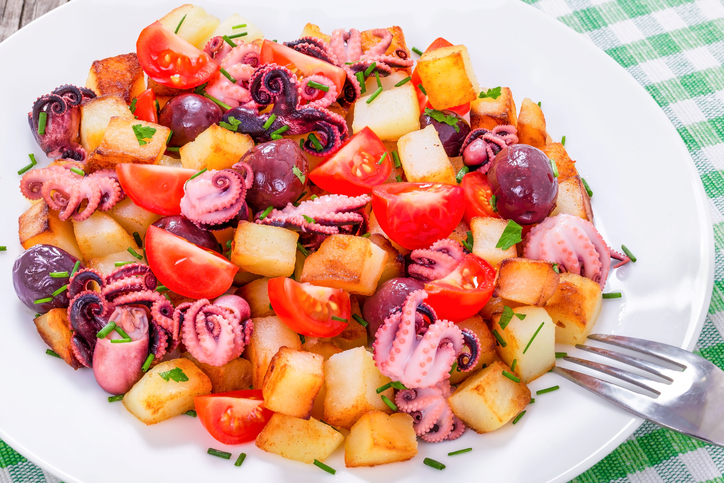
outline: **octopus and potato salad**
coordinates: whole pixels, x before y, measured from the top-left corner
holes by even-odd
[[[541,106],[526,97],[518,111],[509,87],[480,87],[465,46],[437,38],[424,52],[408,46],[401,27],[324,31],[308,23],[298,39],[285,42],[269,39],[248,20],[236,14],[222,21],[191,4],[178,7],[140,32],[135,52],[93,61],[85,86],[64,85],[38,98],[27,118],[37,143],[52,161],[41,169],[35,161],[21,170],[20,191],[32,204],[19,218],[19,239],[25,251],[14,263],[14,286],[20,301],[36,312],[36,329],[53,354],[75,369],[91,368],[99,386],[147,426],[183,414],[195,416],[217,441],[229,445],[254,441],[259,449],[334,471],[322,462],[342,444],[347,467],[380,465],[415,458],[419,438],[428,443],[457,439],[468,428],[483,434],[519,419],[532,399],[528,384],[555,366],[555,343],[582,343],[597,320],[613,258],[625,264],[630,258],[611,249],[593,225],[589,189],[563,145],[550,139]],[[442,470],[443,464],[427,458],[424,463]],[[231,453],[210,449],[210,453],[229,458]]]

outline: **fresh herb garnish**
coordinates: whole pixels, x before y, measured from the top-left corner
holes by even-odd
[[[219,126],[230,131],[237,132],[237,128],[241,123],[241,121],[232,116],[228,117],[228,122],[223,121],[219,122]]]
[[[561,141],[561,143],[564,147],[566,143],[566,137],[567,136],[563,135]]]
[[[38,299],[33,302],[35,304],[42,304],[48,302],[50,302],[54,299],[51,297],[48,297],[44,298]]]
[[[137,139],[140,147],[149,143],[144,139],[151,139],[157,130],[154,128],[149,126],[145,126],[141,124],[137,124],[132,126],[133,131]]]
[[[310,87],[324,92],[328,92],[330,87],[315,81],[309,81],[306,85]]]
[[[292,171],[294,175],[298,178],[301,183],[304,184],[306,179],[306,178],[302,171],[296,166],[296,165],[292,167]]]
[[[383,91],[382,87],[378,87],[374,93],[367,99],[366,103],[369,104],[374,101],[379,94]]]
[[[305,344],[305,336],[301,334],[298,334],[299,337],[302,344]],[[271,310],[271,307],[270,308]]]
[[[465,174],[469,173],[470,170],[468,166],[463,166],[458,172],[456,175],[456,181],[459,185],[461,183]]]
[[[71,169],[70,167],[70,171],[81,176],[85,176],[85,174],[84,170],[81,169],[76,167],[72,167]]]
[[[178,34],[179,31],[187,15],[188,14],[185,14],[180,21],[176,28],[174,32],[176,34]]]
[[[271,114],[270,116],[264,124],[263,127],[264,130],[268,130],[272,125],[276,119],[277,117],[277,115],[275,114]]]
[[[271,133],[271,136],[279,136],[288,130],[289,130],[289,126],[288,125],[284,125]]]
[[[208,168],[203,168],[203,169],[199,171],[193,175],[189,178],[189,181],[199,176],[208,170],[206,169]]]
[[[139,254],[131,247],[130,246],[127,250],[131,255],[140,260],[143,260],[143,256]]]
[[[352,317],[361,325],[366,328],[369,326],[368,322],[361,317],[361,316],[357,314],[353,314]]]
[[[108,398],[108,401],[109,403],[123,400],[124,396],[125,395],[117,395],[113,396],[109,396]]]
[[[225,459],[230,459],[231,455],[231,453],[218,450],[212,448],[208,448],[207,453],[208,454],[219,457]]]
[[[53,298],[54,297],[55,297],[62,293],[68,289],[68,284],[65,284],[56,290],[51,294]]]
[[[156,287],[155,291],[161,293],[169,290],[167,287],[161,284],[160,284]]]
[[[528,411],[524,410],[522,412],[518,414],[514,420],[513,419],[512,424],[516,424],[524,415],[524,414]]]
[[[466,234],[466,239],[461,242],[466,249],[471,252],[473,251],[473,247],[474,241],[472,233],[469,229]]]
[[[591,189],[585,179],[581,177],[581,181],[583,184],[589,197],[589,198],[593,196],[593,193]]]
[[[382,88],[381,79],[380,81],[379,72],[377,71],[375,71],[375,75],[378,88]]]
[[[551,159],[549,159],[550,164],[553,171],[554,177],[556,177],[556,179],[559,175],[558,169],[555,160]]]
[[[247,456],[246,453],[241,453],[238,457],[234,464],[234,465],[238,467],[241,466]]]
[[[70,274],[71,277],[76,273],[80,266],[80,261],[76,261],[76,262]]]
[[[234,43],[228,35],[223,35],[222,38],[228,44],[233,48],[234,48],[237,46],[235,42]]]
[[[125,261],[114,262],[114,266],[119,267],[127,265],[136,262],[126,261]]]
[[[323,463],[316,459],[315,458],[313,464],[323,470],[333,475],[336,473],[336,470]]]
[[[387,396],[381,394],[381,398],[384,403],[391,409],[395,412],[399,409],[398,408],[394,402],[390,400]]]
[[[411,80],[411,76],[409,76],[395,84],[395,87],[399,87],[405,84]]]
[[[218,106],[227,111],[231,109],[231,106],[214,97],[210,95],[206,92],[202,91],[201,95],[211,100],[218,105]]]
[[[133,232],[133,236],[134,240],[139,247],[142,248],[143,244],[143,240],[141,238],[139,233],[137,232]]]
[[[343,322],[346,324],[350,322],[349,321],[348,319],[336,316],[331,316],[331,319],[336,321]]]
[[[545,324],[545,322],[541,322],[541,323],[534,333],[533,335],[526,346],[523,352],[524,355],[538,334]]]
[[[424,458],[423,463],[426,465],[439,470],[442,470],[446,468],[446,465],[430,458]]]
[[[518,363],[517,359],[514,359],[510,367],[512,368],[510,369],[514,371],[516,366],[517,366],[517,361]]]
[[[499,240],[496,245],[496,248],[507,250],[514,245],[522,241],[522,226],[518,224],[512,220],[509,220]]]
[[[497,207],[497,196],[495,195],[491,195],[491,199],[490,197],[489,203],[493,211],[493,212],[497,213],[498,212]]]
[[[508,346],[507,345],[507,343],[502,337],[496,329],[493,329],[492,332],[493,335],[501,346],[504,347]]]
[[[384,160],[387,156],[387,151],[385,151],[377,163],[379,165],[381,165]]]
[[[261,220],[262,220],[267,217],[272,210],[273,210],[273,206],[269,206],[261,213],[258,219]]]
[[[308,251],[301,243],[297,242],[297,246],[298,250],[302,253],[302,255],[306,257],[309,256],[309,252]]]
[[[58,358],[62,358],[56,352],[50,349],[47,349],[46,352],[46,354]]]
[[[167,381],[171,380],[171,379],[177,382],[184,382],[189,380],[189,379],[180,367],[176,367],[168,371],[158,373],[160,377]]]
[[[377,64],[373,61],[364,72],[364,76],[367,77],[375,70]]]
[[[621,246],[621,247],[624,253],[628,256],[632,263],[637,261],[637,259],[628,248],[624,245]]]
[[[448,453],[448,456],[452,456],[465,453],[472,451],[472,448],[468,448],[460,450],[459,450]]]
[[[52,278],[65,278],[69,277],[69,272],[65,271],[61,272],[50,272],[49,275]]]
[[[303,217],[308,223],[314,224],[317,222],[313,219],[315,218],[310,217],[307,215],[302,215]]]
[[[553,269],[555,272],[560,274],[559,264],[558,263],[554,263],[553,265]]]
[[[499,85],[498,87],[487,89],[487,91],[484,90],[480,92],[478,97],[481,98],[488,98],[497,99],[501,94],[501,88]]]
[[[421,56],[423,55],[423,52],[417,48],[416,47],[412,47],[411,50],[415,53]]]
[[[355,75],[359,84],[360,84],[361,94],[364,94],[366,91],[366,85],[364,77],[364,72],[360,71],[355,74]]]
[[[376,393],[379,394],[391,388],[394,388],[398,390],[405,390],[408,388],[400,382],[396,381],[392,381],[376,389]]]
[[[236,29],[243,28],[247,27],[247,24],[239,24],[231,27],[233,28],[231,29]]]
[[[539,108],[540,108],[542,104],[540,100],[537,104]]]
[[[557,385],[551,387],[536,391],[536,395],[539,395],[555,391],[559,389],[559,386]]]
[[[38,125],[38,135],[42,136],[43,135],[45,134],[45,130],[47,122],[47,113],[43,111],[42,110],[39,114]]]
[[[33,168],[37,163],[37,162],[33,153],[30,153],[29,156],[31,163],[22,168],[16,173],[19,175],[21,175]]]
[[[312,144],[317,152],[318,152],[322,151],[323,147],[322,145],[314,133],[310,133],[308,137],[308,139]]]
[[[131,102],[129,108],[132,114],[136,114],[135,113],[137,106],[137,98],[134,98]]]
[[[132,339],[130,338],[124,338],[120,339],[111,339],[110,342],[113,343],[117,344],[124,343],[128,343],[132,342]]]
[[[233,39],[242,37],[248,35],[248,32],[241,32],[241,33],[230,35],[228,37],[229,39]]]
[[[425,89],[421,83],[419,83],[417,87],[423,94],[423,95],[427,96],[426,90]]]
[[[448,115],[441,111],[428,108],[425,108],[425,114],[431,118],[439,122],[444,123],[453,127],[457,133],[461,131],[458,126],[459,120],[455,115]]]
[[[397,175],[395,178],[396,181],[398,182],[402,182],[402,179],[400,175]]]
[[[565,352],[555,352],[555,357],[558,358],[562,358],[567,357],[567,353]]]
[[[401,164],[399,156],[398,151],[392,151],[392,156],[394,161],[394,165],[396,168],[400,168],[401,166]]]
[[[503,370],[501,374],[514,382],[518,383],[520,382],[520,378],[519,378],[515,375]]]
[[[602,296],[603,299],[609,299],[620,298],[622,297],[622,293],[620,292],[611,292],[609,293],[603,293]]]

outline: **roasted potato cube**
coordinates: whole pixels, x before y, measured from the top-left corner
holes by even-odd
[[[183,167],[198,170],[205,169],[214,169],[218,170],[228,168],[240,160],[244,153],[254,146],[254,142],[249,135],[233,132],[223,128],[216,124],[212,125],[200,134],[192,141],[181,147],[179,151]]]
[[[449,380],[450,384],[457,385],[476,371],[493,363],[494,361],[499,359],[496,349],[498,343],[480,314],[472,317],[456,324],[460,329],[467,329],[476,335],[480,343],[480,354],[479,359],[475,366],[469,371],[463,372],[458,369],[453,371]]]
[[[372,234],[369,238],[372,243],[381,248],[388,254],[387,261],[383,269],[382,273],[378,282],[378,286],[392,278],[405,276],[405,263],[404,258],[401,254],[386,237],[380,234]]]
[[[254,389],[261,389],[269,364],[281,347],[287,347],[291,349],[301,350],[301,342],[298,335],[287,326],[276,316],[251,319],[254,325],[251,340],[243,355],[247,359],[251,362],[253,370],[252,375],[252,381]]]
[[[251,316],[255,318],[258,317],[265,317],[275,315],[270,303],[268,292],[268,284],[269,278],[264,277],[253,281],[247,284],[238,290],[236,294],[248,301],[251,311]]]
[[[310,418],[315,399],[324,382],[323,362],[324,358],[320,355],[282,346],[270,362],[262,386],[265,407],[272,411],[303,419]]]
[[[163,156],[170,129],[161,125],[133,119],[113,117],[108,125],[100,145],[89,157],[87,162],[90,171],[96,171],[102,169],[115,169],[116,165],[122,163],[155,164]]]
[[[508,221],[503,219],[486,217],[477,217],[469,221],[474,242],[473,249],[474,254],[484,259],[493,266],[497,267],[504,259],[516,257],[517,253],[515,244],[506,250],[500,248],[496,248],[502,234],[507,226]]]
[[[339,335],[332,338],[332,341],[343,350],[347,350],[357,347],[363,347],[367,345],[367,330],[352,317],[351,316],[345,329]],[[361,316],[361,312],[358,300],[354,295],[351,299],[351,303],[352,313]]]
[[[389,415],[383,412],[371,411],[363,415],[352,427],[348,436],[345,441],[345,467],[373,466],[412,459],[417,455],[417,441],[412,418],[409,414],[399,413]]]
[[[68,220],[62,222],[58,217],[58,213],[50,209],[44,201],[40,200],[31,207],[19,217],[19,241],[25,250],[39,244],[49,244],[62,249],[79,259],[84,259],[76,240],[72,222]]]
[[[302,346],[303,350],[321,355],[326,362],[331,356],[342,352],[343,351],[328,339],[321,339],[309,337],[305,337],[305,342]],[[324,402],[326,395],[326,386],[323,384],[318,393],[315,399],[311,414],[314,419],[324,420]]]
[[[127,250],[124,250],[119,252],[113,253],[99,257],[88,259],[86,264],[87,268],[91,268],[97,270],[101,275],[105,276],[109,275],[119,267],[114,264],[124,262],[128,262],[146,264],[145,260],[140,260],[135,257]]]
[[[531,260],[523,258],[507,258],[500,263],[496,285],[493,295],[527,305],[544,306],[558,287],[559,275],[553,268],[553,262]]]
[[[409,76],[409,73],[405,70],[393,70],[390,74],[384,77],[380,77],[380,83],[384,91],[389,90],[394,88],[396,84]],[[376,76],[372,75],[367,78],[365,85],[365,93],[374,93],[378,87]],[[390,152],[397,149],[395,148],[389,150]]]
[[[259,28],[244,17],[238,14],[233,14],[218,25],[215,30],[202,41],[200,45],[205,46],[212,37],[227,35],[228,36],[243,33],[247,33],[242,38],[247,44],[257,40],[263,39],[263,33]],[[246,27],[244,27],[235,29],[232,27],[246,24]]]
[[[112,207],[107,213],[130,234],[137,233],[143,241],[146,231],[150,225],[161,218],[162,216],[140,207],[133,202],[130,197],[127,197]]]
[[[80,222],[76,221],[73,222],[74,229],[77,242],[84,259],[88,260],[101,257],[126,250],[130,247],[138,252],[140,250],[133,237],[124,230],[122,226],[115,221],[110,215],[97,211],[88,218]]]
[[[145,89],[145,77],[135,52],[94,61],[92,65],[85,85],[99,96],[106,95],[118,95],[127,103],[131,103],[132,99],[141,94]]]
[[[380,394],[376,394],[376,389],[390,382],[389,378],[381,374],[374,362],[372,355],[362,347],[357,347],[332,356],[324,364],[324,370],[327,394],[324,403],[324,420],[328,423],[348,429],[366,412],[376,410],[392,413],[392,410],[381,400],[381,394],[393,400],[395,392],[390,388]],[[356,377],[349,377],[352,373]]]
[[[479,98],[470,103],[470,119],[472,129],[484,128],[490,130],[494,128],[498,125],[517,125],[517,111],[511,90],[507,87],[501,87],[501,94],[496,98],[491,97]],[[489,89],[481,89],[487,92]]]
[[[328,43],[331,41],[331,36],[326,34],[321,31],[320,27],[314,24],[308,23],[304,26],[300,37],[312,37],[317,38],[323,40]]]
[[[193,92],[193,89],[180,89],[163,85],[158,83],[151,78],[148,78],[147,83],[148,88],[151,88],[157,98],[168,98],[179,95],[184,93],[188,93]]]
[[[461,105],[474,100],[478,97],[479,87],[466,47],[462,45],[457,45],[425,52],[420,58],[417,63],[416,69],[420,76],[421,82],[427,94],[429,102],[434,109],[440,110]]]
[[[70,346],[73,333],[67,317],[67,309],[63,308],[54,308],[48,312],[34,318],[34,323],[39,334],[45,343],[69,365],[76,370],[82,366],[72,354]]]
[[[558,179],[559,183],[564,180],[578,175],[577,169],[575,165],[576,161],[572,160],[569,156],[564,146],[560,143],[548,143],[543,151],[549,159],[555,161],[558,172]]]
[[[354,294],[372,295],[375,291],[388,257],[387,252],[375,245],[368,239],[361,237],[337,234],[329,237],[324,240],[317,251],[306,258],[300,281],[322,286],[342,289]]]
[[[280,413],[275,413],[256,439],[256,446],[265,451],[277,454],[285,458],[312,464],[314,460],[323,461],[344,441],[344,436],[338,431],[328,425],[314,419],[305,420]]]
[[[556,206],[551,215],[552,216],[562,213],[573,215],[588,221],[593,222],[593,212],[590,202],[590,198],[579,176],[573,176],[559,182],[558,194],[556,202]]]
[[[511,373],[510,368],[502,362],[497,361],[469,377],[457,389],[448,400],[452,410],[467,426],[479,433],[486,433],[499,428],[514,418],[531,401],[531,392],[523,382],[516,382],[503,375],[503,371]]]
[[[556,291],[544,307],[552,319],[555,325],[555,336],[556,342],[568,344],[583,344],[586,340],[592,329],[600,312],[602,304],[602,292],[599,284],[589,279],[573,273],[565,272],[560,274],[560,282]]]
[[[132,120],[134,117],[124,99],[118,95],[106,95],[84,101],[81,106],[80,142],[84,149],[89,153],[97,148],[100,144],[111,119],[115,117]]]
[[[180,159],[169,156],[164,154],[156,163],[158,165],[172,167],[181,168],[183,167],[181,163]]]
[[[399,26],[393,26],[385,29],[392,34],[392,39],[389,46],[386,51],[385,55],[406,59],[410,57],[410,53],[407,47],[403,31]],[[377,45],[380,41],[378,36],[374,34],[376,29],[369,30],[361,31],[361,44],[363,52],[366,52]]]
[[[456,184],[455,173],[451,163],[444,149],[434,126],[430,125],[423,129],[406,134],[399,139],[398,144],[400,160],[407,180],[411,182],[438,182],[452,184]]]
[[[231,261],[243,270],[267,277],[290,276],[294,270],[296,259],[298,233],[287,229],[273,226],[263,225],[245,221],[240,221],[231,246]]]
[[[503,328],[500,323],[502,315],[498,314],[494,315],[492,329],[497,331],[504,342],[497,347],[497,351],[501,359],[513,369],[514,373],[518,375],[524,383],[528,383],[546,373],[555,366],[555,325],[545,309],[541,307],[524,306],[513,309],[514,314]],[[520,314],[525,318],[520,320]]]
[[[492,320],[493,315],[503,312],[505,306],[512,308],[518,307],[524,305],[519,303],[504,299],[500,297],[493,296],[483,308],[479,313],[483,318],[485,320],[489,322]]]
[[[190,43],[199,48],[203,48],[205,44],[204,40],[211,36],[211,33],[220,25],[220,20],[214,16],[209,14],[201,7],[189,4],[185,4],[173,10],[159,20],[169,31],[174,32],[178,29],[177,34]]]
[[[420,110],[415,88],[409,82],[401,86],[382,91],[371,103],[367,102],[373,93],[368,91],[368,95],[360,98],[354,105],[354,117],[352,129],[355,134],[367,126],[384,141],[396,141],[406,134],[420,129],[419,117]]]
[[[547,135],[545,118],[541,109],[538,104],[526,97],[522,102],[517,124],[518,137],[519,143],[533,146],[541,150],[545,150]]]
[[[208,377],[188,359],[179,358],[173,360],[162,362],[149,370],[123,397],[123,403],[127,410],[148,426],[181,414],[194,408],[194,397],[210,394],[212,389],[212,384]]]
[[[220,393],[239,390],[245,390],[252,387],[252,364],[246,359],[240,358],[236,358],[221,366],[213,366],[196,360],[190,353],[186,352],[180,356],[191,361],[202,371],[208,376],[212,386],[212,393]]]

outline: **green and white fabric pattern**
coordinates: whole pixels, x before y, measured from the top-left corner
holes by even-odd
[[[724,225],[724,1],[718,0],[523,0],[574,29],[607,53],[632,75],[652,96],[671,120],[691,153],[709,198],[716,248],[715,280],[711,303],[704,328],[695,350],[724,369]],[[646,422],[631,437],[602,461],[573,481],[577,483],[685,483],[724,482],[724,450],[675,433]],[[0,441],[0,483],[59,483],[57,478],[38,468]]]

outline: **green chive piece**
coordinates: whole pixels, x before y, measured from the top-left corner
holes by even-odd
[[[117,267],[119,267],[134,263],[136,262],[126,261],[122,261],[124,262],[116,262],[113,264]]]
[[[561,388],[557,385],[550,387],[536,391],[536,395],[539,395],[555,391]]]
[[[108,401],[109,403],[123,400],[124,396],[125,395],[114,395],[116,396],[112,396],[108,397]]]
[[[288,125],[285,125],[281,127],[273,132],[272,131],[272,135],[280,135],[290,129]]]
[[[309,256],[309,253],[307,249],[298,242],[297,243],[297,247],[300,252],[306,257]]]
[[[29,153],[29,157],[31,161],[32,162],[21,169],[17,172],[18,176],[23,174],[34,167],[37,163],[37,162],[33,153]]]
[[[542,104],[540,100],[537,104],[538,104],[538,107],[541,107],[541,103]]]
[[[207,98],[211,100],[223,109],[227,110],[231,110],[231,106],[230,106],[210,95],[204,91],[203,91],[202,95]]]
[[[132,256],[140,260],[143,260],[143,256],[139,254],[131,247],[130,246],[127,250]]]
[[[430,458],[425,458],[423,461],[424,464],[433,468],[440,470],[446,469],[446,465]]]
[[[622,245],[621,247],[624,253],[628,256],[632,263],[637,261],[637,259],[625,245]]]
[[[517,383],[521,381],[520,380],[517,376],[506,371],[502,371],[502,374],[509,379]]]
[[[469,229],[466,234],[466,240],[461,241],[465,247],[468,251],[472,252],[473,250],[474,241],[472,233]]]
[[[567,136],[563,135],[561,141],[561,143],[564,147],[566,142],[566,137]]]
[[[241,37],[248,35],[248,32],[241,32],[241,33],[230,35],[228,37],[229,39],[233,39]]]
[[[119,343],[128,343],[132,342],[132,339],[130,338],[123,338],[121,339],[111,339],[109,342],[118,344]]]
[[[419,48],[413,47],[410,49],[415,53],[421,56],[423,55],[423,52],[418,49]]]
[[[387,151],[385,151],[377,163],[379,165],[381,165],[384,160],[387,156]]]
[[[555,352],[555,358],[563,358],[568,356],[569,355],[565,352]]]
[[[558,263],[554,263],[553,265],[553,269],[556,273],[560,273],[559,265]]]
[[[611,292],[609,293],[603,293],[602,296],[603,299],[609,299],[620,298],[622,297],[622,293],[620,292]]]
[[[47,113],[43,111],[39,113],[38,134],[41,136],[45,134],[45,130],[47,122]]]
[[[167,138],[166,142],[167,146],[170,142],[173,135],[173,131],[171,130],[169,130],[169,134]],[[156,102],[158,102],[157,100]]]
[[[506,227],[496,245],[496,248],[500,248],[504,250],[508,249],[514,245],[522,241],[522,226],[518,224],[512,220],[508,220]]]
[[[177,26],[174,32],[176,34],[178,34],[179,30],[185,19],[187,15],[184,15]]]
[[[449,372],[449,373],[452,377],[453,371],[454,373],[457,369],[459,372],[457,361],[456,359],[453,363]]]
[[[368,232],[362,235],[361,236],[365,238],[370,238],[372,233]]]
[[[312,144],[317,152],[318,152],[322,151],[323,147],[321,143],[317,138],[314,133],[310,133],[308,137],[308,139]]]
[[[228,44],[233,48],[237,47],[236,43],[234,43],[228,35],[223,35],[222,38]]]
[[[360,315],[356,314],[353,314],[352,317],[361,325],[366,328],[369,325],[367,321],[363,319]]]
[[[525,348],[523,352],[524,355],[538,334],[545,324],[546,323],[542,322],[537,329],[529,341]]]
[[[589,197],[593,197],[593,193],[590,187],[586,181],[582,176],[581,179],[581,180],[586,190]]]
[[[311,201],[312,199],[312,201],[318,198],[319,197],[315,194],[312,194],[310,198]]]
[[[147,372],[149,368],[155,357],[154,354],[149,354],[146,359],[142,367],[142,372]]]
[[[130,339],[130,337],[125,331],[125,330],[118,326],[117,327],[116,325],[115,330],[122,338],[126,339]]]
[[[70,274],[71,277],[77,272],[80,266],[80,261],[76,261],[76,262]]]
[[[364,78],[364,72],[360,71],[355,74],[356,77],[360,85],[361,93],[363,95],[366,91],[366,84]]]
[[[134,98],[131,102],[129,108],[132,114],[135,114],[137,103],[137,98]]]
[[[111,332],[116,328],[116,323],[112,321],[111,321],[103,327],[97,334],[97,338],[102,339],[106,337]]]
[[[204,90],[208,83],[209,82],[205,82],[205,83],[199,86],[198,86],[194,89],[194,93],[200,95],[202,94]]]
[[[462,182],[463,178],[470,170],[468,166],[463,166],[458,172],[456,175],[456,180],[459,185]]]
[[[42,304],[48,302],[50,302],[54,299],[51,297],[48,297],[44,298],[38,299],[34,301],[34,304]]]
[[[417,87],[418,87],[421,92],[426,96],[428,96],[427,95],[426,91],[421,83],[419,83]]]
[[[398,409],[395,403],[388,398],[387,396],[383,395],[381,395],[381,398],[384,403],[391,409],[396,412]]]
[[[208,448],[207,453],[208,454],[219,457],[225,459],[230,459],[231,455],[231,453],[218,450],[217,450],[213,448]]]
[[[514,360],[511,365],[511,370],[513,370],[514,371],[517,364],[517,359],[514,359]]]
[[[46,355],[47,354],[54,357],[59,358],[61,357],[57,354],[57,353],[50,349],[47,349],[46,351]]]
[[[555,160],[551,159],[549,159],[550,164],[555,178],[557,178],[559,175],[559,174]]]
[[[272,210],[273,210],[273,206],[269,206],[260,214],[259,219],[260,220],[262,220],[267,217]]]
[[[397,175],[395,178],[396,181],[398,182],[402,182],[402,179],[400,175]]]
[[[50,272],[49,275],[52,278],[65,278],[69,277],[69,272],[65,271],[61,272]]]
[[[236,29],[243,28],[247,27],[247,24],[240,24],[238,25],[232,26],[232,29]]]
[[[81,176],[84,176],[85,174],[85,172],[81,169],[74,167],[69,170]]]
[[[7,246],[0,246],[0,251],[7,251]],[[67,273],[66,271],[65,273]]]
[[[166,151],[173,152],[179,152],[180,150],[180,148],[178,147],[166,147]]]
[[[300,138],[300,143],[299,141],[300,149],[304,150],[302,149],[304,149],[304,144],[305,140],[302,136],[302,138]]]
[[[452,456],[465,453],[472,451],[472,448],[468,448],[460,450],[459,450],[448,453],[448,456]]]
[[[367,99],[366,103],[369,104],[376,99],[377,96],[383,91],[382,87],[378,87],[376,91]]]
[[[337,321],[347,323],[349,323],[349,321],[348,319],[336,316],[331,316],[331,319]]]
[[[333,475],[336,474],[336,470],[323,463],[316,459],[314,459],[314,465],[327,472]]]
[[[314,224],[317,222],[314,219],[306,215],[302,215],[306,222]]]
[[[390,382],[376,389],[376,393],[379,394],[391,388],[392,387],[392,383]]]
[[[157,286],[155,290],[160,293],[163,292],[170,290],[165,286],[161,284]]]
[[[197,412],[194,410],[188,410],[190,411],[186,411],[184,414],[191,417],[197,417]]]
[[[166,299],[170,302],[172,302],[170,297],[168,293],[165,293],[163,294]]]
[[[235,466],[240,467],[243,463],[247,455],[245,454],[247,453],[241,453],[238,457],[234,464]]]
[[[133,232],[133,236],[134,240],[139,247],[142,247],[143,245],[143,241],[141,238],[139,233],[137,232]],[[142,259],[142,257],[138,257],[136,258]]]
[[[531,400],[529,404],[531,404],[535,403],[535,398],[531,398]]]
[[[52,297],[58,296],[58,295],[62,293],[68,289],[68,284],[65,284],[52,293]]]
[[[493,211],[493,212],[497,213],[498,212],[497,207],[497,199],[496,195],[491,195],[491,199],[490,197],[489,203]]]
[[[399,87],[403,85],[411,80],[411,76],[409,76],[404,79],[400,81],[396,84],[395,83],[395,87]]]
[[[502,347],[506,347],[507,345],[507,343],[498,332],[495,328],[492,332],[492,333]]]
[[[324,92],[328,92],[330,87],[315,81],[309,81],[306,85],[313,88]]]
[[[265,130],[269,129],[274,122],[276,120],[277,116],[276,114],[271,114],[270,116],[264,124],[263,127],[264,131]]]
[[[375,70],[376,66],[376,62],[372,62],[368,68],[364,71],[364,76],[367,77]]]
[[[298,206],[301,199],[308,193],[307,191],[303,191],[302,193],[293,204],[296,206]]]
[[[518,414],[514,420],[513,419],[512,424],[516,424],[525,414],[528,411],[524,410],[522,412]]]
[[[201,175],[202,174],[207,171],[207,168],[203,168],[203,169],[199,171],[190,177],[189,180],[193,179]]]
[[[504,330],[510,322],[512,318],[515,314],[511,308],[507,306],[504,306],[503,311],[499,320],[498,324],[500,328]]]
[[[238,82],[237,81],[232,75],[228,73],[225,68],[221,67],[220,69],[220,73],[226,77],[231,83],[235,84]]]
[[[296,166],[293,166],[292,169],[293,174],[298,178],[300,182],[304,185],[306,178],[302,171]]]
[[[375,75],[378,88],[382,88],[381,79],[380,81],[379,72],[377,71],[375,71]]]
[[[283,139],[283,136],[276,134],[271,134],[270,136],[272,140],[276,140]]]
[[[401,167],[401,163],[398,152],[396,151],[392,151],[392,157],[394,161],[394,165],[396,168],[400,168]]]

